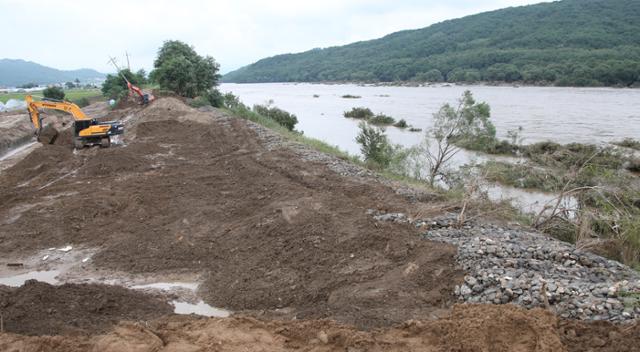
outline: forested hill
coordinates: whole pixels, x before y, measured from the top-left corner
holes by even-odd
[[[640,0],[564,0],[564,1],[503,9],[439,23],[423,29],[397,32],[379,39],[323,49],[316,49],[302,53],[281,55],[261,60],[224,76],[222,81],[243,83],[252,82],[281,82],[358,81],[362,82],[427,81],[472,82],[476,81],[517,82],[574,86],[625,86],[640,85]]]

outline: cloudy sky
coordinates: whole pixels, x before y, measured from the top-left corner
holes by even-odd
[[[62,69],[89,67],[110,73],[113,69],[107,62],[109,56],[116,56],[121,64],[125,63],[125,50],[130,54],[132,68],[151,68],[158,47],[167,39],[178,39],[192,44],[200,54],[213,56],[221,65],[223,73],[256,61],[261,58],[282,53],[295,52],[377,38],[398,30],[421,28],[440,21],[500,8],[538,3],[544,0],[324,0],[320,1],[282,0],[218,0],[214,1],[186,0],[177,1],[161,0],[76,0],[0,0],[0,31],[3,35],[0,58],[19,58]]]

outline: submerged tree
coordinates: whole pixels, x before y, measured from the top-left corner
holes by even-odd
[[[496,130],[490,119],[490,106],[485,103],[477,103],[470,91],[465,91],[456,108],[447,103],[443,105],[438,112],[434,114],[434,120],[433,127],[429,129],[426,135],[424,151],[429,172],[429,182],[433,185],[437,178],[444,176],[443,171],[446,166],[460,150],[457,145],[468,146],[480,146],[495,143]]]

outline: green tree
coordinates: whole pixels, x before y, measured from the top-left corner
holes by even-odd
[[[72,89],[76,87],[74,83],[72,82],[66,82],[65,84],[65,88],[68,89]]]
[[[161,88],[174,91],[178,95],[192,98],[196,96],[204,94],[217,85],[220,75],[218,74],[219,66],[211,56],[203,57],[197,54],[193,48],[187,44],[180,41],[166,41],[158,51],[158,55],[154,63],[155,68],[151,75],[153,80],[159,84]]]
[[[433,185],[438,177],[446,176],[443,171],[449,162],[460,150],[454,143],[466,145],[485,145],[495,143],[496,130],[490,119],[490,108],[488,104],[476,102],[470,91],[465,91],[458,103],[457,107],[445,103],[434,116],[433,127],[426,133],[424,153],[426,157],[429,174],[429,182]]]
[[[65,94],[63,89],[54,85],[43,90],[43,94],[45,98],[49,99],[62,100],[65,98]]]

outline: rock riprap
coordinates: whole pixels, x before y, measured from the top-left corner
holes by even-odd
[[[640,274],[625,265],[579,249],[573,245],[549,237],[543,234],[526,230],[483,223],[473,223],[458,227],[456,213],[434,219],[411,219],[400,213],[381,213],[370,209],[369,214],[379,221],[410,222],[420,228],[429,229],[422,235],[426,239],[453,244],[458,247],[457,262],[467,274],[463,283],[455,287],[455,294],[460,301],[472,303],[517,304],[528,308],[546,307],[554,311],[562,317],[583,320],[627,321],[640,317]]]

